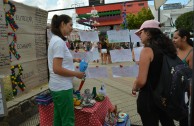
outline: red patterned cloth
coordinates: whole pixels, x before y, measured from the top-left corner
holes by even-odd
[[[96,102],[96,103],[93,107],[89,108],[84,108],[80,110],[75,110],[76,126],[102,126],[104,125],[105,117],[108,111],[108,109],[113,107],[108,97],[107,97],[101,102]]]
[[[38,106],[39,112],[39,116],[40,126],[53,126],[53,122],[54,110],[54,105],[55,104],[51,103],[48,105],[40,105]]]
[[[75,125],[78,126],[102,126],[104,125],[105,117],[107,113],[109,108],[111,108],[112,110],[113,107],[108,97],[106,97],[103,101],[99,102],[95,102],[97,103],[92,107],[88,108],[84,108],[80,110],[75,109],[75,121],[76,119]],[[53,103],[52,103],[47,106],[39,105],[39,112],[40,118],[39,116],[40,122],[40,126],[52,126],[53,123],[54,107]]]

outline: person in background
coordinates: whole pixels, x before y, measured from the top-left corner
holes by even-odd
[[[86,51],[90,51],[91,47],[91,43],[89,42],[87,42],[86,49]]]
[[[139,67],[139,72],[137,77],[133,85],[132,94],[137,91],[139,90],[139,94],[137,100],[137,110],[141,118],[143,125],[144,126],[158,126],[160,120],[161,125],[164,126],[175,126],[173,120],[166,113],[166,112],[156,106],[153,99],[151,90],[155,90],[155,89],[159,81],[162,66],[163,58],[163,53],[171,57],[176,57],[176,49],[173,43],[167,36],[162,33],[161,29],[161,25],[158,21],[152,20],[147,20],[142,24],[140,28],[136,33],[140,38],[142,43],[144,44],[144,48],[142,50],[140,54]]]
[[[75,124],[74,110],[73,97],[73,87],[72,83],[73,77],[77,77],[77,78],[81,79],[85,76],[83,72],[77,72],[74,70],[74,66],[73,62],[80,62],[80,59],[73,59],[73,58],[69,50],[66,45],[66,43],[67,39],[63,36],[66,36],[70,34],[73,29],[72,26],[72,20],[69,16],[62,14],[64,15],[54,15],[52,19],[51,27],[51,31],[53,34],[48,49],[48,63],[50,76],[49,83],[49,88],[51,91],[52,96],[54,104],[54,126],[74,126]]]
[[[184,65],[188,65],[192,70],[193,56],[193,43],[191,39],[189,38],[191,37],[189,32],[187,30],[183,29],[179,29],[175,31],[173,37],[173,41],[175,45],[177,48],[177,54],[180,59],[186,64]]]
[[[112,44],[108,42],[110,41],[106,40],[107,46],[107,60],[110,65],[112,63],[111,59],[110,50],[112,50]]]
[[[183,29],[179,29],[175,31],[173,35],[173,41],[177,49],[177,53],[178,57],[182,60],[184,64],[188,66],[192,69],[193,63],[193,43],[191,39],[190,38],[190,34],[187,30]],[[188,117],[184,119],[179,121],[180,125],[181,126],[188,126]],[[184,96],[187,97],[189,97],[189,95]]]
[[[70,50],[74,51],[74,42],[71,41],[70,46]]]
[[[101,43],[101,55],[102,65],[105,64],[106,66],[107,62],[107,51],[108,45],[107,47],[106,39],[103,37],[102,36]]]

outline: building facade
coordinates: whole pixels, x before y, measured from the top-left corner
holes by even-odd
[[[123,17],[124,12],[126,14],[132,13],[135,14],[139,12],[143,7],[148,8],[148,2],[146,1],[139,2],[135,2],[129,1],[131,2],[122,3],[106,4],[97,2],[99,4],[84,8],[76,8],[76,13],[77,13],[80,20],[77,22],[81,24],[90,26],[92,28],[96,28],[101,32],[105,32],[108,30],[116,29],[120,29],[120,25],[122,24],[124,20],[124,15]]]
[[[193,0],[191,0],[185,5],[183,5],[179,3],[172,3],[172,5],[168,4],[169,5],[165,5],[165,9],[161,9],[159,14],[161,15],[158,16],[158,10],[157,12],[152,4],[151,6],[150,4],[149,8],[151,9],[153,16],[154,14],[155,20],[159,20],[158,19],[159,16],[160,18],[160,22],[164,24],[164,27],[162,28],[163,32],[167,34],[171,39],[172,37],[172,35],[176,29],[175,24],[176,19],[182,14],[183,14],[187,12],[193,11]]]

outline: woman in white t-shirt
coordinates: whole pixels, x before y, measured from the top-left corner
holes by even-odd
[[[50,75],[49,84],[49,88],[51,91],[52,96],[54,104],[54,126],[74,126],[75,124],[74,110],[73,97],[73,88],[72,83],[73,77],[78,77],[76,78],[82,79],[85,73],[81,72],[77,72],[74,70],[74,66],[73,62],[80,62],[80,59],[73,59],[73,58],[66,44],[66,38],[63,36],[66,36],[70,34],[73,28],[72,27],[72,20],[70,16],[62,14],[64,15],[57,16],[59,15],[54,15],[52,19],[51,27],[51,31],[53,35],[50,41],[48,49],[48,63]]]

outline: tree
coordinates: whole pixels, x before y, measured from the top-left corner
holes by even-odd
[[[142,8],[141,11],[136,14],[136,15],[131,13],[127,15],[126,19],[127,17],[127,21],[128,27],[126,28],[131,29],[136,29],[140,28],[140,27],[144,21],[154,19],[154,15],[153,17],[151,10],[150,9]]]
[[[187,12],[181,15],[177,18],[175,22],[175,26],[177,29],[182,28],[183,28],[189,31],[193,31],[194,27],[194,22],[193,24],[194,16],[194,11],[189,11],[191,12]]]

